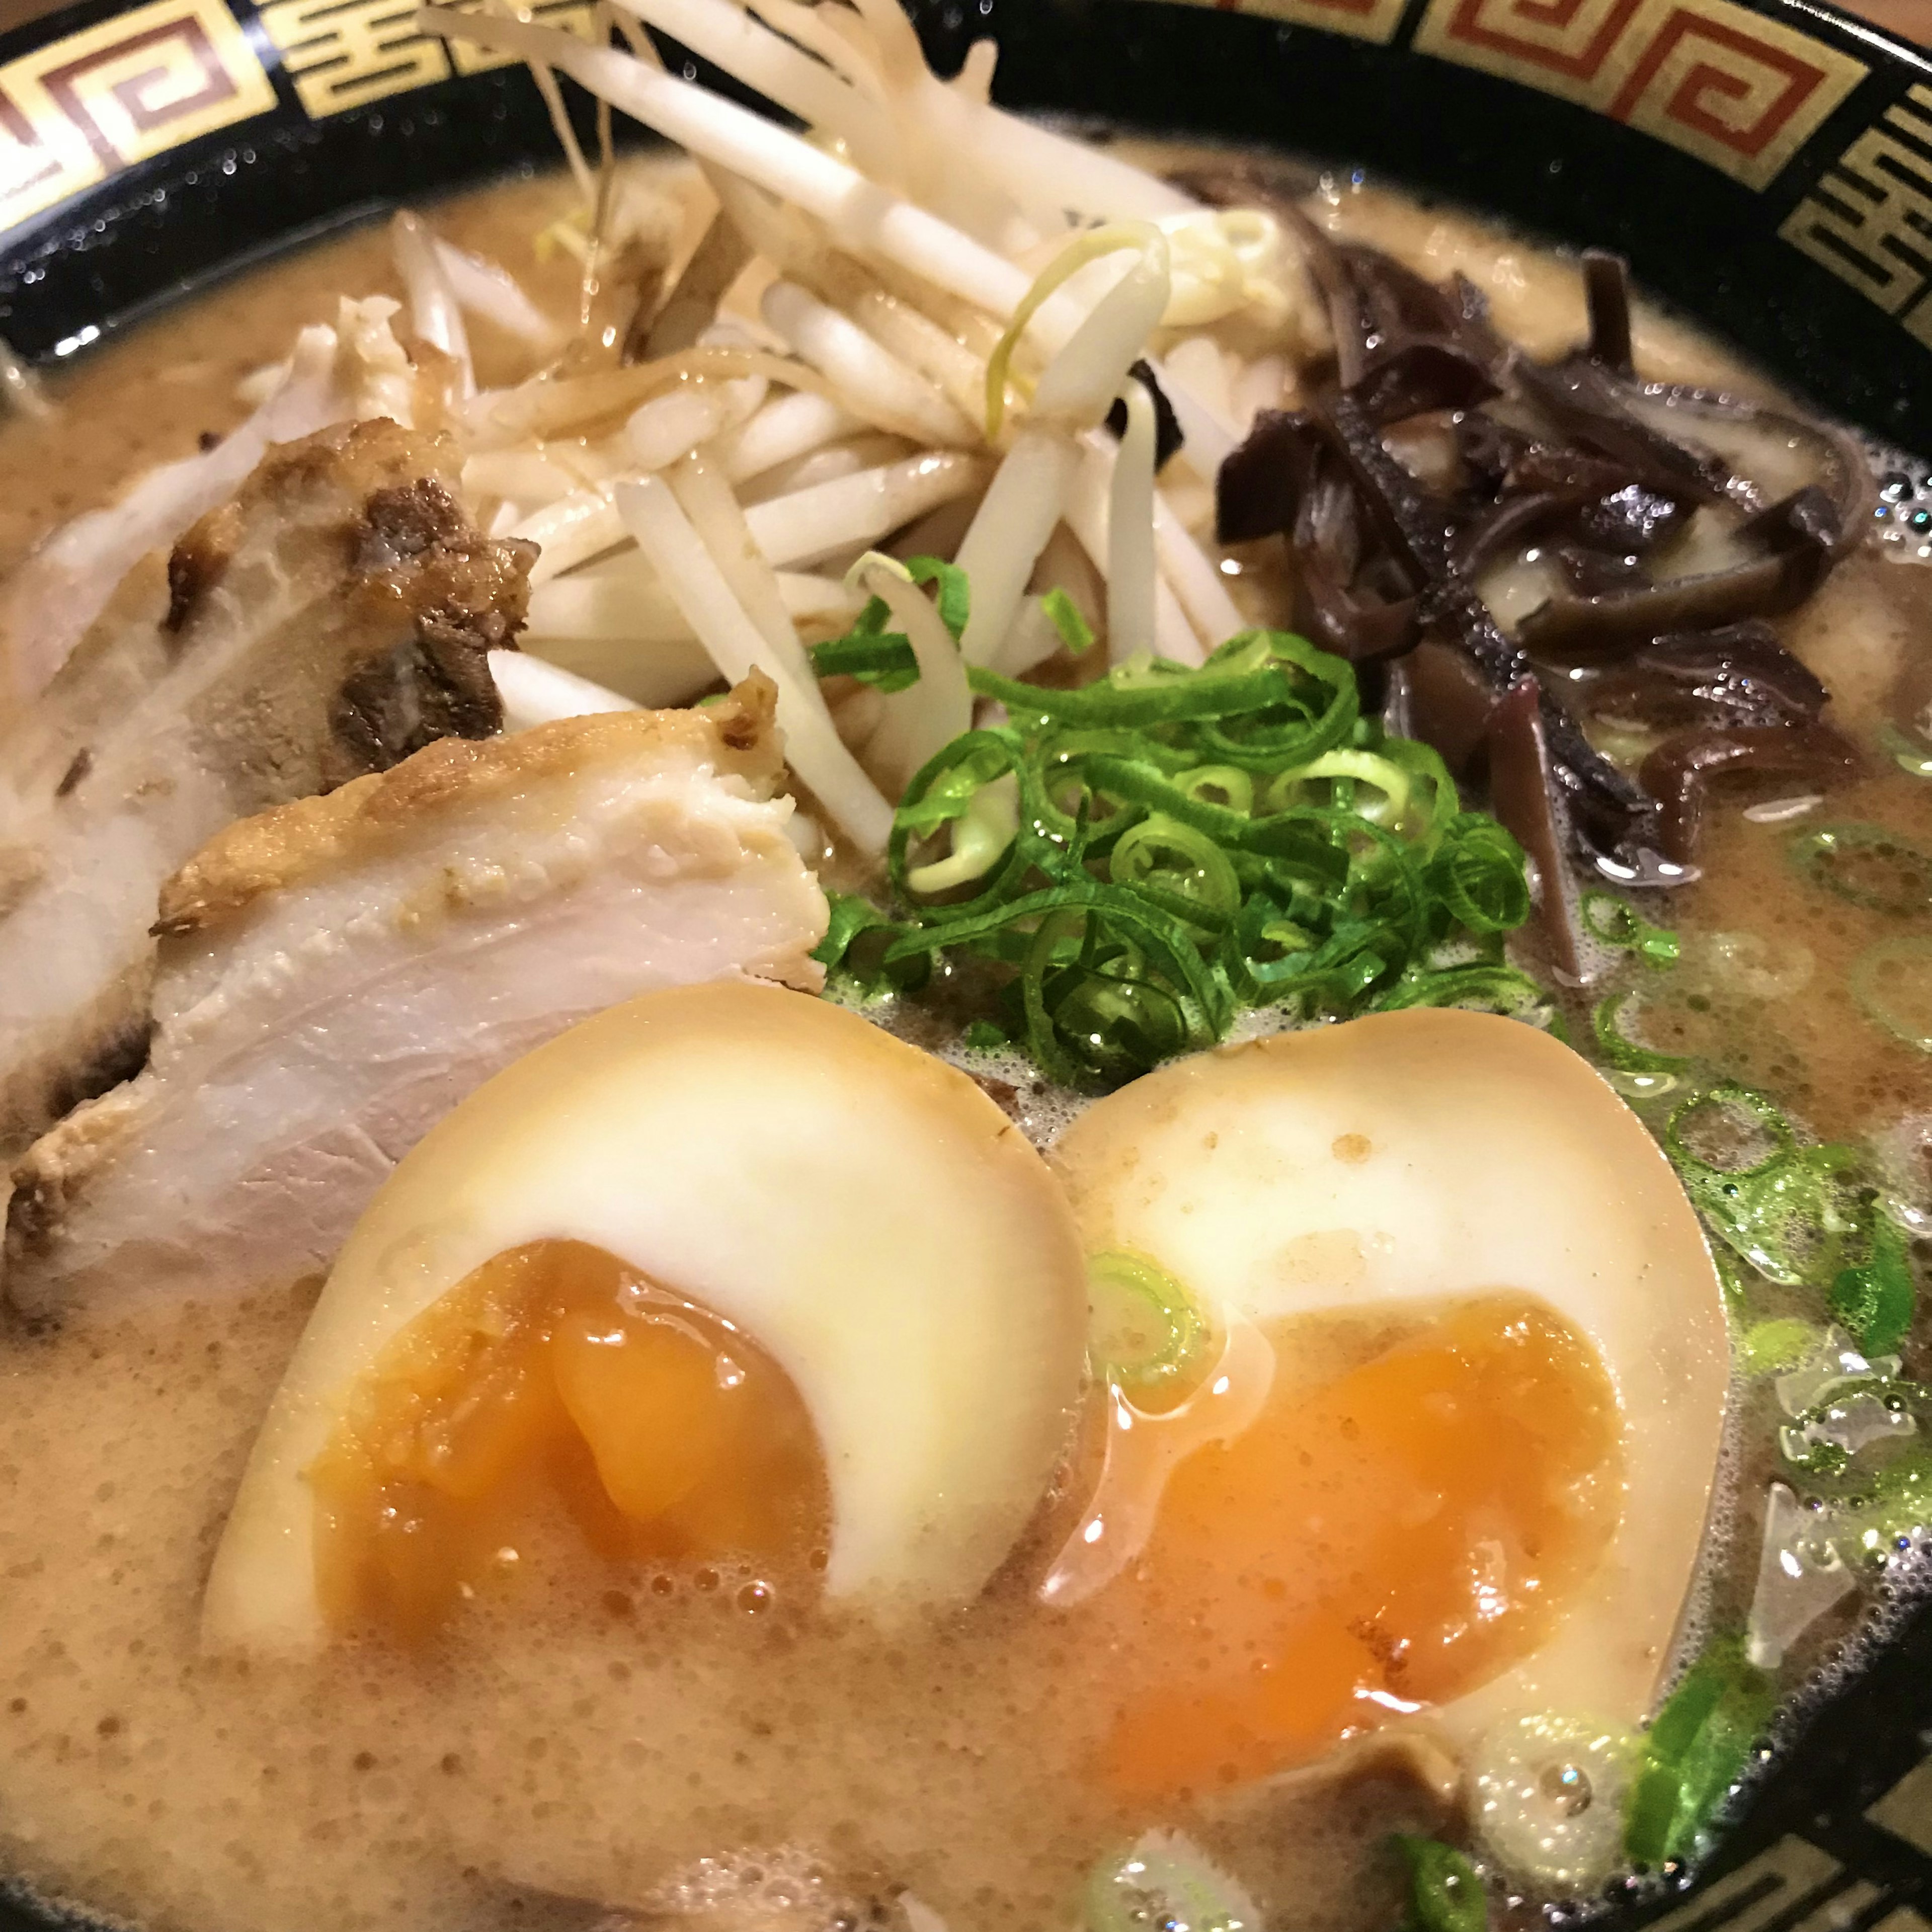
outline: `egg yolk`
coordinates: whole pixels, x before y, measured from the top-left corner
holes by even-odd
[[[306,1472],[316,1500],[317,1589],[326,1615],[338,1628],[373,1624],[418,1640],[440,1628],[458,1601],[518,1564],[519,1537],[562,1510],[595,1553],[610,1563],[744,1562],[806,1574],[830,1521],[826,1476],[810,1418],[790,1382],[749,1338],[712,1314],[661,1288],[601,1250],[573,1241],[541,1241],[501,1254],[472,1274],[394,1338],[355,1390],[326,1448]]]
[[[1170,1476],[1143,1556],[1094,1602],[1117,1648],[1121,1700],[1105,1750],[1105,1780],[1126,1798],[1164,1798],[1251,1780],[1316,1757],[1348,1732],[1474,1689],[1537,1648],[1589,1574],[1622,1513],[1620,1414],[1613,1390],[1593,1347],[1543,1304],[1517,1295],[1495,1295],[1463,1305],[1313,1392],[1280,1375],[1259,1419],[1231,1442],[1196,1450]],[[1289,1330],[1273,1335],[1279,1359],[1294,1345]]]

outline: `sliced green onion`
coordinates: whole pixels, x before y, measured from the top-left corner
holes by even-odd
[[[1684,1149],[1677,1130],[1680,1121],[1692,1108],[1714,1103],[1742,1106],[1746,1090],[1720,1090],[1682,1102],[1666,1129],[1666,1144],[1688,1194],[1714,1232],[1768,1278],[1784,1286],[1827,1287],[1844,1264],[1842,1257],[1868,1212],[1856,1190],[1862,1165],[1856,1150],[1841,1146],[1799,1148],[1790,1142],[1754,1165],[1732,1169],[1705,1162]],[[1748,1096],[1768,1108],[1759,1096]]]
[[[1394,1840],[1409,1870],[1409,1896],[1402,1922],[1403,1932],[1485,1932],[1489,1922],[1487,1900],[1480,1879],[1465,1855],[1435,1839],[1402,1833]]]
[[[1172,781],[1174,789],[1191,801],[1209,805],[1238,816],[1252,814],[1254,802],[1254,782],[1249,773],[1236,766],[1224,765],[1201,766],[1176,773]]]
[[[1010,724],[965,733],[944,747],[906,784],[887,846],[894,908],[827,958],[871,991],[894,973],[927,970],[934,955],[978,960],[1004,1028],[1056,1081],[1106,1087],[1222,1036],[1240,1005],[1282,1004],[1306,1017],[1426,1004],[1479,1006],[1558,1028],[1541,988],[1500,960],[1502,936],[1526,918],[1531,904],[1522,850],[1494,820],[1463,811],[1439,755],[1360,718],[1353,670],[1288,634],[1253,630],[1231,639],[1197,668],[1144,657],[1076,691],[1035,686],[973,669],[972,687],[1006,705]],[[878,620],[861,618],[869,650],[881,650]]]
[[[1089,1349],[1096,1376],[1118,1385],[1143,1408],[1157,1406],[1195,1382],[1205,1366],[1210,1331],[1193,1299],[1183,1286],[1150,1258],[1137,1252],[1112,1250],[1088,1258]]]
[[[1882,941],[1863,954],[1851,968],[1850,984],[1856,1000],[1867,1016],[1904,1044],[1922,1053],[1932,1054],[1932,939],[1912,936]]]
[[[1754,1376],[1784,1372],[1800,1364],[1814,1352],[1822,1336],[1818,1326],[1796,1318],[1783,1317],[1760,1322],[1745,1329],[1740,1337],[1739,1348],[1746,1373]]]
[[[918,966],[895,962],[889,967],[882,958],[885,950],[904,928],[862,896],[834,892],[829,894],[830,916],[826,934],[811,956],[826,966],[828,974],[838,974],[867,994],[876,994],[896,987],[904,990],[919,985],[926,974]]]
[[[1132,826],[1113,844],[1108,860],[1109,875],[1114,884],[1146,889],[1156,884],[1164,895],[1230,918],[1240,905],[1240,889],[1233,866],[1220,847],[1199,830],[1160,814],[1151,814]]]
[[[1882,745],[1900,770],[1915,777],[1932,779],[1932,748],[1922,737],[1915,737],[1888,722],[1880,727],[1879,734]]]
[[[1292,687],[1286,674],[1272,664],[1263,664],[1203,676],[1199,682],[1173,681],[1136,685],[1120,679],[1118,670],[1098,683],[1076,688],[1058,689],[1019,682],[976,666],[969,667],[969,681],[976,694],[1004,702],[1016,717],[1030,713],[1073,724],[1134,728],[1226,716],[1292,701]]]
[[[1604,1000],[1593,1010],[1592,1028],[1600,1058],[1609,1064],[1622,1072],[1652,1074],[1675,1073],[1690,1066],[1689,1059],[1646,1047],[1630,1040],[1624,1032],[1624,1010],[1635,994],[1628,989]]]
[[[1676,964],[1682,949],[1677,933],[1650,923],[1624,902],[1606,890],[1593,890],[1582,894],[1579,913],[1586,929],[1600,942],[1618,949],[1634,952],[1644,964],[1658,970]]]
[[[1064,648],[1071,655],[1077,656],[1084,653],[1095,641],[1095,632],[1065,589],[1056,586],[1046,592],[1041,599],[1041,610],[1054,629]]]
[[[955,564],[932,556],[922,555],[905,559],[902,568],[913,582],[921,586],[936,584],[935,602],[937,610],[956,645],[960,640],[969,620],[970,608],[970,587],[966,572]]]
[[[1156,1830],[1146,1833],[1126,1852],[1104,1860],[1094,1869],[1084,1890],[1084,1932],[1262,1932],[1262,1916],[1241,1886],[1210,1861],[1191,1840],[1175,1832]],[[1441,1932],[1466,1932],[1459,1926]]]
[[[1932,913],[1932,857],[1880,825],[1853,822],[1801,832],[1790,842],[1790,856],[1802,875],[1851,903],[1897,916]]]
[[[1780,1285],[1822,1291],[1832,1311],[1868,1354],[1886,1353],[1896,1346],[1910,1325],[1916,1297],[1906,1236],[1866,1178],[1863,1160],[1856,1149],[1840,1144],[1802,1146],[1786,1118],[1766,1096],[1734,1084],[1723,1084],[1690,1095],[1673,1112],[1664,1129],[1664,1144],[1689,1196],[1712,1232],[1766,1277]],[[1683,1134],[1686,1123],[1706,1109],[1743,1119],[1750,1131],[1768,1137],[1770,1149],[1754,1160],[1731,1166],[1708,1160],[1690,1148]]]
[[[1761,1273],[1783,1286],[1823,1285],[1814,1264],[1798,1246],[1807,1234],[1838,1234],[1847,1224],[1840,1203],[1827,1198],[1829,1188],[1856,1160],[1844,1148],[1800,1148],[1790,1121],[1768,1098],[1735,1083],[1720,1083],[1688,1096],[1670,1116],[1664,1134],[1664,1147],[1690,1198],[1716,1233]],[[1733,1166],[1706,1160],[1691,1148],[1684,1136],[1687,1124],[1699,1118],[1729,1120],[1740,1136],[1768,1136],[1771,1147],[1758,1158]]]
[[[1458,813],[1449,819],[1432,864],[1435,881],[1453,917],[1474,934],[1499,934],[1514,930],[1528,919],[1532,907],[1523,852],[1512,835],[1498,822],[1478,813]]]
[[[973,792],[964,813],[952,820],[952,849],[947,858],[908,870],[907,882],[912,892],[926,896],[936,895],[983,878],[1013,844],[1018,828],[1018,782],[1016,775],[1008,772],[982,783]]]
[[[1054,690],[1019,682],[976,667],[969,674],[975,692],[1007,704],[1016,718],[1028,712],[1075,725],[1137,728],[1200,721],[1206,743],[1222,747],[1218,761],[1275,770],[1317,756],[1345,740],[1358,716],[1359,700],[1351,667],[1292,634],[1251,630],[1220,646],[1202,666],[1193,670],[1155,659],[1143,667],[1120,664],[1097,683],[1073,690]]]
[[[1382,795],[1379,802],[1366,810],[1357,803],[1352,806],[1372,822],[1388,826],[1400,826],[1408,808],[1411,788],[1408,774],[1391,760],[1360,750],[1336,750],[1323,754],[1306,764],[1280,773],[1270,783],[1264,798],[1264,808],[1270,811],[1287,810],[1303,802],[1302,788],[1311,782],[1342,778],[1372,784]]]
[[[997,778],[1016,769],[1015,746],[994,732],[966,734],[948,743],[908,784],[895,815],[896,826],[903,832],[927,833],[964,815],[980,790]]]
[[[977,1052],[994,1052],[1006,1048],[1011,1043],[1005,1030],[992,1022],[982,1018],[971,1021],[963,1031],[962,1042],[968,1049]]]
[[[1906,1234],[1882,1207],[1874,1204],[1869,1214],[1864,1258],[1840,1270],[1832,1282],[1828,1298],[1832,1313],[1855,1339],[1861,1352],[1868,1358],[1890,1354],[1899,1346],[1910,1328],[1916,1303]]]
[[[1230,848],[1252,848],[1260,827],[1270,821],[1250,820],[1243,811],[1213,802],[1171,781],[1149,761],[1097,752],[1088,755],[1066,759],[1060,770],[1079,779],[1099,798],[1110,803],[1143,807],[1169,820],[1192,826],[1219,845]]]
[[[919,667],[910,642],[903,633],[886,631],[890,608],[883,598],[874,595],[869,598],[850,630],[842,637],[811,647],[808,655],[815,674],[820,678],[847,674],[890,693],[904,689],[919,681]],[[902,568],[893,560],[884,559],[895,570]]]
[[[1181,922],[1126,890],[1090,882],[1053,887],[928,928],[903,931],[884,956],[889,967],[950,946],[994,944],[994,956],[1012,958],[1021,968],[1019,981],[1029,1048],[1044,1070],[1063,1084],[1078,1088],[1118,1084],[1174,1052],[1212,1043],[1231,1016],[1227,993],[1206,965]],[[1010,934],[1020,940],[1016,958],[996,944]]]
[[[1410,972],[1375,1002],[1378,1012],[1422,1006],[1466,1008],[1528,1018],[1548,1028],[1556,1018],[1547,991],[1527,975],[1505,964],[1473,963],[1430,971]]]
[[[837,675],[849,675],[887,694],[907,688],[918,681],[920,675],[916,656],[908,638],[902,632],[861,634],[856,631],[811,647],[808,653],[815,674],[822,679]]]
[[[1671,1115],[1664,1136],[1666,1150],[1680,1172],[1741,1179],[1764,1174],[1780,1158],[1797,1148],[1797,1137],[1787,1118],[1768,1097],[1735,1082],[1718,1082],[1686,1098]],[[1698,1114],[1706,1110],[1742,1116],[1748,1131],[1762,1135],[1772,1142],[1771,1149],[1754,1163],[1733,1168],[1706,1162],[1689,1147],[1684,1138],[1684,1126]]]
[[[1624,1849],[1634,1862],[1654,1869],[1698,1856],[1707,1844],[1711,1822],[1730,1797],[1744,1772],[1776,1701],[1769,1678],[1746,1661],[1741,1640],[1726,1636],[1710,1644],[1670,1697],[1643,1739],[1642,1764],[1631,1786],[1625,1814]]]

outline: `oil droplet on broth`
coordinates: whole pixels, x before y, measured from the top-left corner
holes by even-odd
[[[1082,1612],[1102,1622],[1117,1666],[1118,1706],[1100,1772],[1106,1784],[1132,1802],[1252,1780],[1316,1757],[1347,1732],[1472,1690],[1538,1647],[1615,1530],[1621,1504],[1620,1417],[1614,1393],[1593,1347],[1540,1302],[1500,1294],[1462,1304],[1318,1388],[1277,1383],[1253,1424],[1228,1442],[1196,1449],[1171,1471],[1144,1551]],[[1295,1348],[1294,1323],[1271,1331],[1279,1353]]]
[[[317,1583],[326,1615],[338,1629],[373,1624],[411,1640],[426,1638],[446,1622],[455,1604],[521,1568],[527,1528],[561,1508],[590,1552],[606,1562],[694,1564],[698,1587],[718,1587],[718,1564],[749,1561],[764,1571],[739,1607],[754,1615],[770,1607],[781,1579],[806,1577],[830,1518],[826,1479],[810,1419],[790,1382],[751,1338],[586,1244],[546,1240],[506,1252],[472,1274],[397,1336],[352,1392],[328,1444],[306,1473],[317,1498]]]

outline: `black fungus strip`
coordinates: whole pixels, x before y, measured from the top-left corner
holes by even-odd
[[[1637,576],[1630,588],[1605,588],[1598,594],[1555,596],[1523,618],[1517,628],[1520,642],[1535,657],[1570,668],[1622,660],[1660,636],[1712,628],[1794,610],[1812,595],[1830,568],[1841,531],[1837,507],[1820,488],[1808,485],[1742,526],[1739,539],[1763,546],[1762,552],[1727,570],[1658,581]]]
[[[1578,533],[1583,540],[1603,548],[1643,556],[1653,553],[1679,533],[1690,512],[1687,502],[1632,481],[1585,505],[1577,518]]]
[[[1266,201],[1300,235],[1336,337],[1333,377],[1316,370],[1306,408],[1264,413],[1217,477],[1217,527],[1224,542],[1284,536],[1294,564],[1295,622],[1319,644],[1361,666],[1370,689],[1395,681],[1418,734],[1440,745],[1459,776],[1480,767],[1476,740],[1505,695],[1534,690],[1539,762],[1550,781],[1550,813],[1585,855],[1618,875],[1662,884],[1683,877],[1708,774],[1830,764],[1838,740],[1818,722],[1825,693],[1761,622],[1807,600],[1867,526],[1869,478],[1857,451],[1838,433],[1737,398],[1682,386],[1640,384],[1632,369],[1629,278],[1616,256],[1592,253],[1582,264],[1590,334],[1583,351],[1538,364],[1497,337],[1480,293],[1460,276],[1438,286],[1377,250],[1330,236],[1282,198]],[[1474,586],[1491,569],[1539,556],[1558,587],[1507,635]],[[1590,744],[1572,705],[1594,718],[1669,734],[1645,771],[1667,789],[1664,803]],[[1670,578],[1673,546],[1697,514],[1733,524],[1727,567]],[[1788,474],[1790,452],[1806,457],[1814,480],[1778,501],[1756,472]],[[1762,734],[1794,734],[1783,753]]]
[[[1130,365],[1129,376],[1142,382],[1149,392],[1156,412],[1156,439],[1155,468],[1157,473],[1184,445],[1184,438],[1178,416],[1149,363],[1143,358]],[[1124,398],[1117,396],[1104,419],[1106,428],[1118,440],[1125,435],[1126,427],[1126,408]]]
[[[1748,479],[1738,478],[1720,458],[1676,442],[1630,412],[1618,380],[1607,370],[1585,357],[1572,357],[1550,366],[1520,360],[1514,373],[1520,388],[1552,422],[1576,441],[1626,466],[1635,479],[1666,495],[1687,494],[1696,501],[1713,503],[1730,500],[1751,512],[1764,508],[1766,496]]]
[[[1574,514],[1574,502],[1562,494],[1547,490],[1505,497],[1472,516],[1460,530],[1454,548],[1454,561],[1462,574],[1474,578],[1492,562],[1499,562],[1563,525]]]
[[[1491,327],[1482,293],[1460,274],[1439,287],[1379,250],[1333,238],[1292,203],[1276,210],[1299,236],[1330,320],[1340,384],[1379,423],[1393,422],[1432,410],[1466,409],[1498,394],[1511,351]]]
[[[1700,730],[1674,735],[1656,747],[1642,763],[1641,779],[1659,806],[1658,835],[1665,855],[1679,863],[1689,862],[1697,847],[1710,786],[1714,781],[1744,777],[1829,788],[1856,779],[1862,771],[1862,761],[1855,747],[1838,732],[1822,724]]]
[[[1569,890],[1566,857],[1571,841],[1562,819],[1558,779],[1550,753],[1546,724],[1547,707],[1537,680],[1532,676],[1518,680],[1493,705],[1484,730],[1490,807],[1534,863],[1536,908],[1528,934],[1559,970],[1574,981],[1582,978],[1580,942]]]
[[[1584,252],[1582,263],[1588,325],[1588,352],[1591,359],[1626,379],[1634,377],[1628,266],[1621,257],[1604,251],[1592,250]]]
[[[1588,686],[1585,705],[1591,717],[1670,732],[1700,726],[1734,727],[1808,724],[1816,721],[1829,695],[1822,682],[1781,644],[1771,626],[1760,620],[1748,620],[1702,632],[1660,638],[1623,664],[1599,675]]]
[[[1408,565],[1419,584],[1420,621],[1466,653],[1499,696],[1534,672],[1526,653],[1504,635],[1491,613],[1455,567],[1453,522],[1448,512],[1387,451],[1375,428],[1347,398],[1308,413],[1348,466],[1366,509],[1375,517],[1390,548]],[[1655,815],[1652,802],[1639,787],[1589,744],[1575,720],[1544,692],[1539,696],[1544,731],[1556,776],[1570,807],[1574,824],[1592,854],[1623,854],[1626,863],[1649,838]]]
[[[1433,638],[1424,639],[1405,663],[1407,708],[1403,734],[1420,740],[1436,750],[1458,781],[1469,778],[1483,748],[1490,718],[1498,701],[1496,693],[1466,655]]]
[[[1258,412],[1247,437],[1222,461],[1216,477],[1216,533],[1222,544],[1245,542],[1289,532],[1295,523],[1300,504],[1314,476],[1320,447],[1302,413],[1264,409]]]

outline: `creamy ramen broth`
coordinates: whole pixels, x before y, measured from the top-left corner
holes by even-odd
[[[182,1932],[279,1927],[587,1925],[610,1907],[649,1912],[723,1882],[706,1858],[766,1873],[757,1925],[893,1924],[907,1888],[956,1931],[1064,1926],[1095,1858],[1155,1822],[1184,1825],[1280,1925],[1344,1928],[1395,1922],[1405,1882],[1386,1837],[1450,1822],[1430,1749],[1363,1750],[1274,1780],[1140,1794],[1100,1778],[1132,1642],[1034,1602],[1038,1576],[1082,1516],[1098,1466],[1102,1420],[1095,1408],[1023,1537],[979,1601],[884,1628],[815,1600],[813,1584],[728,1562],[596,1558],[571,1525],[532,1518],[440,1640],[414,1648],[362,1631],[301,1660],[206,1654],[198,1639],[202,1588],[250,1448],[319,1289],[315,1279],[205,1306],[164,1295],[0,1340],[0,1862],[39,1894]],[[1722,805],[1712,812],[1700,883],[1652,909],[1682,934],[1682,964],[1644,991],[1642,1036],[1660,1048],[1694,1052],[1763,1090],[1822,1136],[1853,1138],[1897,1123],[1901,1197],[1924,1208],[1927,1060],[1866,1020],[1846,988],[1851,963],[1897,922],[1808,886],[1784,856],[1792,826]],[[58,417],[0,424],[0,569],[63,520],[242,418],[235,386],[344,293],[398,292],[385,236],[372,229],[335,238],[191,300],[48,380]],[[1574,266],[1465,218],[1357,185],[1331,195],[1334,225],[1438,278],[1460,268],[1488,292],[1502,332],[1546,355],[1578,340],[1584,316]],[[1790,628],[1834,688],[1840,728],[1864,735],[1881,711],[1900,648],[1925,648],[1924,569],[1902,562],[1836,579]],[[532,237],[573,205],[566,182],[514,182],[436,206],[440,232],[510,266],[551,311],[568,320],[579,295],[574,261],[534,253]],[[1277,1324],[1276,1404],[1306,1401],[1456,1311],[1403,1306]],[[1873,822],[1932,850],[1932,784],[1876,761],[1819,816]],[[1739,1616],[1756,1568],[1764,1451],[1746,1450],[1736,1519],[1715,1524],[1706,1603]],[[1718,345],[1646,312],[1635,359],[1646,375],[1759,389]],[[1030,1126],[1049,1130],[1070,1112],[1018,1065],[998,1064],[988,1084]],[[484,384],[522,373],[526,353],[480,322],[472,334]],[[1264,607],[1274,567],[1260,544],[1231,554],[1235,594]],[[1850,1606],[1806,1634],[1802,1661],[1841,1637]]]

